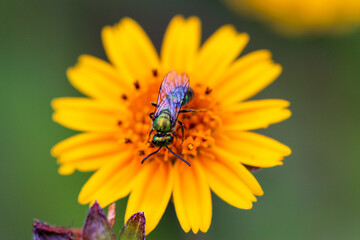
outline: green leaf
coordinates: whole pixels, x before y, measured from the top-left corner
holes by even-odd
[[[139,212],[134,214],[130,217],[121,231],[118,240],[145,240],[145,217],[143,212]]]

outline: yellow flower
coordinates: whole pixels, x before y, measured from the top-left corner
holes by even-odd
[[[327,33],[345,32],[360,24],[360,0],[225,0],[229,5],[233,9],[243,13],[253,15],[260,19],[270,23],[276,28],[284,33],[293,34],[313,33],[317,34],[329,32]]]
[[[87,204],[97,200],[103,207],[130,194],[125,215],[126,220],[134,213],[144,211],[147,221],[146,233],[151,232],[159,222],[171,197],[180,223],[185,232],[207,231],[211,223],[212,211],[211,190],[230,205],[244,209],[250,209],[257,196],[264,194],[261,187],[247,168],[251,166],[264,168],[282,164],[282,159],[291,152],[288,147],[272,139],[250,131],[268,126],[288,118],[291,114],[288,108],[289,102],[277,99],[245,101],[274,81],[281,72],[281,66],[273,62],[269,51],[261,50],[250,53],[236,60],[250,38],[244,33],[237,33],[233,26],[227,25],[220,28],[200,47],[201,26],[200,20],[196,16],[185,19],[181,16],[176,16],[171,21],[166,31],[159,58],[152,43],[140,26],[131,18],[125,18],[113,27],[107,26],[102,30],[102,41],[111,64],[97,58],[86,55],[81,56],[77,65],[66,72],[72,85],[87,96],[87,98],[61,98],[53,100],[52,105],[55,110],[53,117],[55,121],[69,128],[84,132],[58,143],[52,150],[52,155],[58,158],[60,174],[72,174],[74,170],[85,171],[96,171],[83,187],[78,199],[81,204]],[[176,133],[180,136],[169,148],[191,163],[190,167],[164,149],[141,164],[142,159],[156,149],[147,142],[152,122],[148,114],[155,110],[151,103],[156,101],[160,85],[164,76],[171,70],[176,70],[178,74],[185,73],[190,77],[190,87],[195,91],[194,99],[182,109],[200,109],[206,112],[180,114],[178,119],[183,122],[185,129],[185,140],[181,145],[181,129],[177,126]]]

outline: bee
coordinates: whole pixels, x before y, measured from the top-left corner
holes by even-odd
[[[152,120],[152,128],[149,134],[149,139],[154,129],[156,132],[152,139],[151,143],[155,146],[159,147],[155,152],[151,153],[142,160],[142,163],[153,155],[159,152],[162,147],[166,148],[174,155],[191,167],[190,163],[185,160],[172,151],[168,146],[174,142],[174,136],[177,137],[175,130],[178,122],[181,127],[182,135],[182,141],[184,141],[184,126],[178,119],[179,113],[193,112],[197,112],[196,110],[188,109],[181,110],[181,107],[185,105],[191,101],[194,95],[193,91],[189,86],[189,79],[188,75],[184,73],[177,75],[176,71],[172,69],[164,78],[160,87],[157,103],[152,103],[156,108],[155,112],[148,114]]]

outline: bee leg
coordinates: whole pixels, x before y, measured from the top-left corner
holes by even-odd
[[[152,128],[149,134],[147,142],[149,142],[150,137],[154,129]]]
[[[191,166],[190,163],[185,160],[181,157],[175,153],[167,146],[165,146],[171,153],[184,162],[190,167]]]
[[[173,130],[172,132],[175,137],[178,138],[178,137],[175,131]]]
[[[153,120],[153,117],[154,113],[149,113],[149,117]]]
[[[155,151],[152,153],[151,153],[144,158],[141,162],[142,165],[149,157],[150,157],[158,152],[159,152],[159,150],[163,147],[161,147]],[[187,163],[188,165],[190,164],[188,163]]]
[[[182,135],[182,140],[181,145],[184,141],[184,136],[185,138],[184,133],[184,127],[182,122],[178,120],[179,125],[180,123]]]
[[[151,105],[155,107],[159,107],[158,106],[156,103],[152,102],[151,101]]]
[[[199,112],[207,112],[205,110],[201,110],[187,109],[182,109],[184,110],[180,110],[179,113],[183,113],[196,112],[194,113]]]

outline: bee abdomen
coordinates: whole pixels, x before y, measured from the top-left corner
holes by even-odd
[[[192,88],[189,87],[187,92],[186,93],[186,94],[183,100],[182,105],[183,106],[190,102],[193,98],[194,96],[194,90],[193,92]]]

